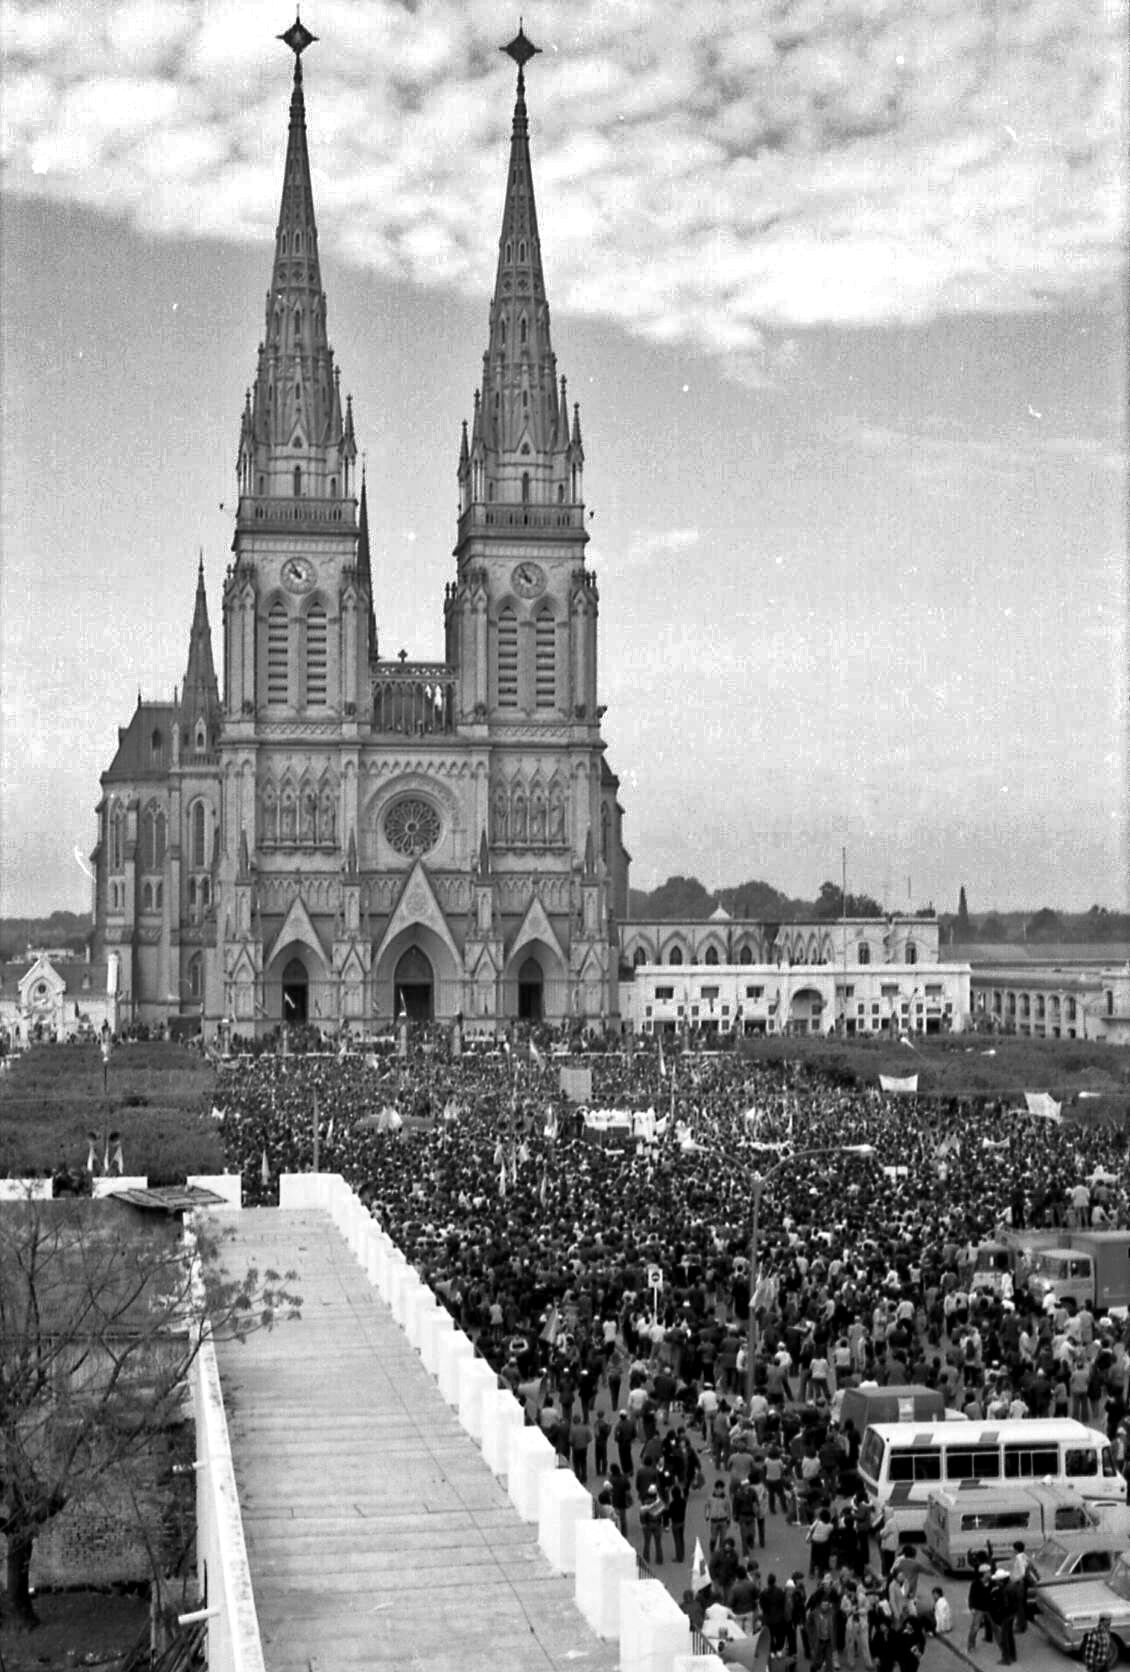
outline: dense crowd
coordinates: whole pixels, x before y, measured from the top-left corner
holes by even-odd
[[[794,1657],[799,1633],[816,1665],[844,1660],[889,1672],[915,1664],[933,1602],[915,1597],[894,1528],[874,1519],[854,1473],[861,1436],[836,1424],[839,1394],[860,1382],[927,1384],[969,1417],[1070,1414],[1104,1427],[1124,1468],[1130,1368],[1126,1322],[1031,1305],[1021,1283],[1011,1296],[970,1290],[973,1251],[1003,1226],[1130,1224],[1125,1133],[1041,1120],[1002,1107],[922,1102],[833,1085],[794,1064],[759,1065],[738,1054],[660,1059],[651,1051],[589,1057],[592,1107],[655,1111],[654,1135],[594,1134],[559,1088],[560,1064],[543,1053],[452,1059],[433,1049],[407,1059],[358,1055],[264,1055],[227,1064],[216,1095],[229,1164],[242,1169],[246,1200],[273,1200],[278,1174],[311,1166],[316,1129],[321,1169],[343,1173],[594,1493],[597,1511],[641,1534],[646,1561],[687,1560],[687,1499],[713,1475],[694,1533],[708,1550],[709,1582],[687,1597],[688,1612],[710,1631],[710,1608],[765,1636],[772,1654]],[[782,1584],[757,1568],[768,1518],[785,1514],[806,1526],[811,1570]],[[757,1272],[750,1271],[754,1179],[761,1178]],[[751,1281],[758,1338],[752,1377],[746,1362]],[[1015,1597],[1015,1580],[998,1575],[997,1591]]]

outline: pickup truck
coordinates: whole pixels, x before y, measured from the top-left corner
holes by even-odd
[[[1111,1645],[1110,1668],[1125,1665],[1130,1657],[1130,1555],[1122,1554],[1108,1576],[1037,1587],[1035,1593],[1036,1620],[1053,1643],[1064,1652],[1078,1655],[1086,1632],[1096,1625],[1100,1614],[1109,1614],[1111,1623]]]
[[[1130,1303],[1130,1231],[1125,1230],[1065,1231],[1056,1247],[1042,1247],[1033,1256],[1029,1267],[1028,1289],[1033,1299],[1042,1305],[1050,1298],[1077,1307],[1084,1304],[1098,1311],[1125,1309]]]

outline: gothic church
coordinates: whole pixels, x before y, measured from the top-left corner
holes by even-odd
[[[489,1031],[511,1019],[614,1018],[618,1008],[618,925],[626,915],[629,878],[616,778],[606,763],[596,680],[598,597],[595,574],[586,567],[580,411],[569,407],[551,343],[529,151],[523,68],[536,51],[522,31],[506,48],[519,72],[483,382],[459,446],[455,568],[444,595],[445,655],[441,663],[381,659],[364,476],[358,477],[354,416],[329,344],[306,135],[302,55],[314,38],[298,20],[283,37],[295,58],[283,184],[265,328],[238,432],[238,510],[223,594],[223,692],[216,677],[202,564],[198,576],[185,679],[170,703],[140,701],[101,783],[95,865],[95,957],[118,955],[122,1022],[198,1017],[209,1034],[225,1020],[245,1035],[304,1020],[364,1033],[405,1012]]]

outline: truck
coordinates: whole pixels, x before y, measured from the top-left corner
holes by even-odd
[[[1028,1276],[1028,1292],[1039,1305],[1046,1305],[1052,1300],[1066,1304],[1074,1309],[1084,1304],[1098,1311],[1116,1311],[1130,1308],[1130,1230],[1079,1230],[1062,1232],[1055,1246],[1040,1249],[1032,1256]]]
[[[1006,1298],[1011,1297],[1017,1287],[1024,1288],[1033,1257],[1041,1249],[1061,1244],[1065,1232],[1058,1228],[1036,1228],[1017,1230],[1005,1225],[998,1225],[993,1236],[968,1249],[961,1265],[962,1276],[971,1293],[990,1293]]]

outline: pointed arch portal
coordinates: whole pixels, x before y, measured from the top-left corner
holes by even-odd
[[[434,974],[432,965],[427,955],[419,945],[412,945],[402,955],[396,965],[394,980],[397,1015],[405,1013],[411,1021],[431,1021],[434,1016]]]
[[[518,1020],[539,1022],[543,1019],[544,1009],[543,997],[544,981],[542,967],[535,957],[525,959],[518,972]]]
[[[307,1023],[309,1015],[309,979],[306,967],[300,958],[292,958],[284,968],[282,976],[282,1018],[285,1023],[298,1025]]]

